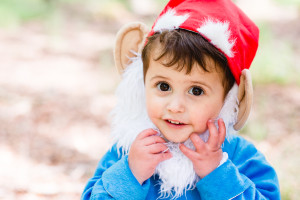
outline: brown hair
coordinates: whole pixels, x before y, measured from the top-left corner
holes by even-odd
[[[225,56],[215,47],[199,34],[189,31],[181,29],[176,29],[178,30],[166,31],[161,33],[157,33],[147,38],[148,40],[142,52],[143,68],[145,77],[149,66],[151,55],[155,47],[161,47],[160,53],[158,57],[153,59],[156,61],[160,60],[162,58],[167,57],[168,61],[163,63],[166,67],[175,66],[173,65],[177,64],[176,69],[180,71],[184,69],[186,70],[186,74],[190,73],[195,62],[201,67],[202,67],[204,71],[209,72],[208,65],[208,58],[211,58],[215,64],[215,70],[219,69],[223,72],[222,81],[224,88],[225,93],[225,97],[233,85],[235,80],[229,68],[227,60]]]

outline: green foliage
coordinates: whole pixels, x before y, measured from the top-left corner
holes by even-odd
[[[272,83],[283,84],[287,84],[296,83],[300,85],[299,76],[299,72],[296,67],[295,62],[296,54],[295,56],[291,45],[288,41],[283,38],[277,38],[272,32],[270,28],[267,24],[260,24],[260,42],[258,51],[251,68],[252,70],[253,80],[254,84],[265,84]]]
[[[300,0],[273,0],[283,5],[287,5],[300,6]]]
[[[248,136],[254,140],[260,142],[258,141],[262,141],[266,139],[268,135],[268,131],[266,126],[264,125],[263,121],[255,120],[257,121],[250,121],[240,132],[240,134],[244,134]]]
[[[87,0],[83,1],[77,0],[0,0],[0,27],[15,27],[21,25],[22,23],[34,20],[42,20],[47,23],[48,19],[49,21],[56,20],[61,16],[57,16],[64,12],[66,8],[70,9],[75,8],[79,11],[88,13],[97,10],[100,12],[108,12],[108,10],[116,10],[116,4],[129,10],[130,8],[129,4],[127,0]]]
[[[0,3],[0,26],[5,27],[15,26],[20,24],[20,23],[28,21],[37,18],[46,17],[52,10],[52,8],[49,2],[44,0],[1,0]]]
[[[281,192],[281,199],[284,200],[292,200],[291,194],[293,193],[292,189],[288,188],[286,189],[282,189]]]
[[[161,6],[162,7],[163,7],[170,1],[168,0],[155,0],[157,4]]]

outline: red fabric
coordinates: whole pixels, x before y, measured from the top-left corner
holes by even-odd
[[[230,39],[235,40],[235,44],[232,49],[234,53],[234,57],[228,57],[222,50],[217,47],[226,57],[228,61],[231,71],[235,78],[238,85],[240,81],[241,70],[245,69],[249,69],[252,62],[256,53],[258,47],[259,29],[232,1],[228,0],[170,0],[155,22],[148,36],[154,34],[153,28],[156,22],[165,12],[171,8],[175,10],[177,15],[184,15],[188,13],[190,16],[184,23],[179,26],[179,28],[186,29],[198,33],[197,29],[204,23],[206,19],[210,19],[219,21],[223,22],[225,21],[229,22],[229,30],[231,31],[231,35]]]

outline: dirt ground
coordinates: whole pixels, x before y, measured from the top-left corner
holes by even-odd
[[[41,199],[79,199],[86,182],[93,174],[97,163],[110,146],[109,112],[113,107],[115,102],[114,91],[120,78],[113,67],[112,50],[115,34],[120,25],[106,27],[105,22],[103,26],[99,24],[93,26],[69,25],[58,32],[52,33],[38,24],[30,23],[13,30],[0,30],[0,164],[0,199],[8,200],[13,199],[28,200]],[[297,199],[300,193],[296,192],[300,185],[300,175],[297,167],[300,163],[300,137],[299,133],[300,125],[300,88],[296,85],[255,85],[254,108],[248,123],[242,134],[255,143],[277,170],[284,196],[288,199]],[[257,132],[254,136],[251,132]]]

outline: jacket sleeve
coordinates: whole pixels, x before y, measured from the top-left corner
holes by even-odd
[[[118,157],[117,150],[115,146],[110,151],[106,153],[99,163],[95,173],[93,177],[89,180],[85,188],[81,197],[81,200],[93,200],[126,199],[145,199],[149,189],[150,184],[149,180],[145,181],[141,186],[134,176],[131,171],[128,164],[128,156],[123,156],[120,160]]]
[[[228,150],[229,159],[224,163],[208,175],[201,180],[196,185],[202,199],[208,200],[211,199],[220,199],[249,200],[262,200],[266,199],[279,200],[280,196],[279,186],[277,176],[275,171],[269,164],[261,153],[251,143],[240,137],[236,136],[228,145],[235,148]]]

